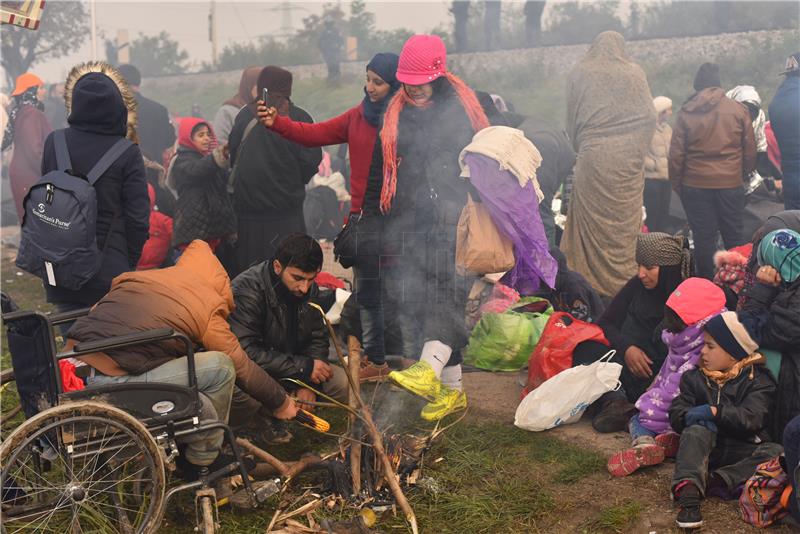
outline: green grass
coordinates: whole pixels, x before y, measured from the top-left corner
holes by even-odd
[[[440,436],[426,456],[423,476],[430,477],[438,491],[420,486],[407,489],[407,495],[415,510],[422,532],[449,533],[489,533],[554,531],[564,509],[578,511],[583,505],[580,486],[587,478],[602,472],[605,462],[601,455],[546,434],[525,432],[510,425],[467,418]],[[274,497],[257,510],[248,513],[221,506],[219,516],[223,532],[260,532],[265,529],[278,505],[278,498]],[[16,270],[10,262],[4,262],[2,268],[3,288],[25,309],[37,308],[46,309],[40,281],[28,276],[16,276]],[[269,452],[284,460],[298,459],[303,452],[330,452],[338,448],[336,437],[322,435],[300,427],[291,426],[296,438],[288,445],[271,448]],[[414,429],[421,422],[416,418],[419,408],[407,394],[390,394],[384,387],[376,397],[388,407],[394,432]],[[182,534],[192,532],[195,519],[193,496],[187,493],[178,495],[170,504],[159,532],[166,534]],[[635,503],[603,510],[589,525],[592,530],[614,530],[638,513]],[[343,433],[346,428],[345,415],[339,410],[321,410],[319,415],[331,421],[333,433]],[[388,532],[406,532],[407,525],[403,517],[382,517],[377,527]],[[295,495],[319,482],[319,476],[311,473],[296,480],[289,490]],[[346,508],[316,513],[317,518],[347,519],[355,514],[354,510]],[[2,405],[4,412],[17,403],[13,383],[2,395]],[[10,364],[3,332],[3,368]],[[376,418],[382,415],[382,409],[376,409]],[[365,398],[372,397],[367,390]]]
[[[609,507],[603,509],[596,518],[590,521],[586,531],[591,532],[616,532],[618,533],[627,531],[632,524],[638,520],[644,508],[641,503],[634,501],[627,501],[621,504]]]

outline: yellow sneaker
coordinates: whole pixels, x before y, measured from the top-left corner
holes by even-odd
[[[440,392],[435,401],[431,402],[424,407],[421,412],[421,417],[428,421],[436,421],[441,419],[447,415],[460,410],[466,409],[467,405],[467,399],[464,392],[444,386],[442,386]]]
[[[410,392],[424,398],[432,403],[437,397],[442,387],[441,381],[437,377],[432,367],[427,362],[419,361],[403,371],[393,371],[389,373],[389,379]]]

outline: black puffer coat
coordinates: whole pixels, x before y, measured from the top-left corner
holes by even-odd
[[[763,365],[756,365],[742,370],[739,376],[720,386],[714,381],[705,376],[699,368],[683,373],[680,383],[680,394],[673,401],[669,410],[669,417],[672,428],[679,433],[685,428],[685,416],[689,409],[706,404],[716,407],[718,411],[714,421],[718,428],[718,437],[717,446],[725,447],[725,442],[738,441],[757,442],[756,437],[762,441],[770,441],[769,423],[775,395],[776,385],[774,377]]]
[[[463,318],[468,288],[466,281],[455,275],[455,244],[457,223],[470,189],[468,181],[460,177],[458,158],[462,149],[471,142],[475,131],[454,89],[444,78],[435,82],[431,106],[424,108],[405,106],[400,113],[397,138],[397,154],[398,162],[396,192],[389,214],[381,215],[380,198],[383,182],[383,152],[379,134],[373,154],[363,208],[366,219],[382,216],[382,252],[400,267],[392,275],[391,283],[401,283],[401,288],[388,290],[398,296],[402,290],[403,305],[416,307],[410,314],[419,320],[423,341],[436,339],[455,349],[465,346],[466,334]]]
[[[267,261],[256,265],[243,272],[231,282],[236,308],[229,318],[231,329],[250,358],[276,379],[293,378],[308,383],[315,359],[327,359],[329,345],[327,331],[320,313],[308,304],[308,299],[299,300],[286,294],[282,284],[272,269],[272,261]],[[312,299],[318,292],[315,284],[307,296]]]
[[[194,150],[184,147],[179,147],[177,156],[173,165],[170,178],[178,193],[174,222],[173,245],[187,244],[196,239],[209,241],[218,238],[227,238],[236,233],[237,229],[235,213],[227,189],[227,174],[225,170],[227,163],[221,155],[221,148],[217,148],[214,153],[205,156]]]
[[[786,425],[794,417],[800,415],[800,279],[787,289],[780,290],[761,284],[753,286],[743,309],[744,313],[769,313],[760,333],[762,347],[782,352],[772,430],[774,436],[781,436]]]

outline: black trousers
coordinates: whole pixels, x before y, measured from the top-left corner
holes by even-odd
[[[717,448],[717,433],[699,425],[693,425],[684,429],[680,437],[680,444],[672,484],[673,489],[682,481],[689,481],[696,485],[702,494],[705,494],[709,472],[713,472],[725,482],[729,490],[733,490],[752,476],[758,465],[782,453],[782,448],[779,444],[766,442],[758,444],[741,441],[726,440],[725,445]]]
[[[669,180],[647,179],[646,178],[643,197],[644,204],[646,211],[646,225],[651,232],[662,232],[666,231],[668,219],[671,196],[671,184]]]
[[[702,189],[683,186],[681,193],[681,200],[693,235],[694,245],[694,253],[697,275],[709,279],[713,279],[714,271],[713,256],[717,249],[718,234],[721,234],[725,248],[729,249],[743,244],[743,216],[745,199],[743,186],[730,189]]]

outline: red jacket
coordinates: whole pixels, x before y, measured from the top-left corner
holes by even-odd
[[[307,147],[316,147],[346,143],[349,145],[351,173],[351,214],[360,212],[366,190],[367,180],[377,133],[377,128],[369,124],[364,117],[361,103],[344,113],[327,121],[318,123],[308,123],[292,121],[289,117],[278,115],[275,119],[272,129],[287,139]]]
[[[149,237],[144,245],[140,259],[137,265],[137,270],[155,269],[160,267],[166,258],[170,250],[173,231],[173,219],[156,210],[155,207],[155,191],[152,185],[148,183],[148,191],[150,199]]]

